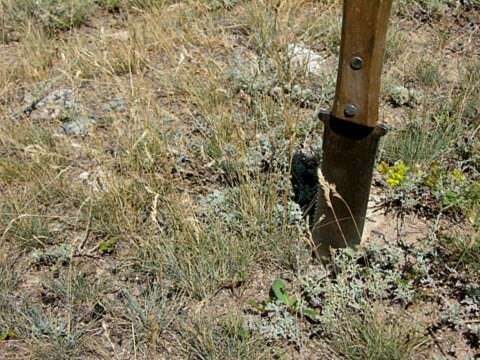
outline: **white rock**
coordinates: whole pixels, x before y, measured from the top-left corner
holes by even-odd
[[[106,35],[108,37],[114,40],[123,41],[128,41],[130,36],[128,31],[120,31]]]
[[[82,172],[79,176],[79,179],[83,181],[87,181],[90,175],[91,174],[87,171]]]
[[[316,52],[302,44],[289,44],[287,48],[288,54],[290,58],[290,64],[294,67],[306,69],[305,70],[307,73],[319,76],[324,74],[326,70],[326,59],[322,56]]]

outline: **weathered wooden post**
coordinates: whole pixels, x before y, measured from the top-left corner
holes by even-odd
[[[317,253],[322,257],[328,256],[331,248],[339,248],[359,244],[362,237],[376,154],[380,137],[385,134],[385,127],[377,125],[378,119],[380,82],[388,23],[392,0],[345,0],[343,8],[343,23],[339,67],[335,97],[331,113],[321,112],[319,116],[325,123],[323,142],[323,156],[320,179],[320,188],[318,196],[313,235],[317,248]]]

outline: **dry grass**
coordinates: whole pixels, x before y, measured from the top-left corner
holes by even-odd
[[[161,358],[235,359],[296,357],[307,350],[287,342],[269,340],[245,327],[243,315],[249,301],[270,286],[258,275],[282,273],[295,278],[312,266],[309,228],[293,206],[291,178],[292,157],[299,150],[315,152],[321,127],[311,116],[316,106],[327,107],[331,101],[339,41],[340,1],[231,1],[43,0],[39,2],[0,0],[0,358],[101,359]],[[387,161],[401,160],[428,168],[434,159],[449,169],[460,167],[471,184],[478,183],[478,99],[479,79],[471,69],[478,69],[479,13],[457,5],[437,7],[433,2],[406,1],[397,4],[388,43],[382,108],[386,118],[401,129],[420,118],[438,120],[421,123],[422,128],[437,131],[418,140],[404,135],[400,143],[388,138],[382,157]],[[77,108],[60,116],[38,117],[26,107],[59,89],[70,89]],[[325,74],[318,76],[292,65],[287,45],[301,43],[326,57]],[[399,84],[423,92],[422,100],[413,107],[394,108],[389,102],[390,90]],[[64,134],[59,127],[79,115],[96,119],[86,134],[73,136]],[[477,258],[459,242],[453,242],[448,256],[462,262]],[[220,311],[219,294],[228,298],[232,305],[229,311]],[[469,203],[460,212],[465,219],[479,209]],[[470,134],[471,140],[460,150],[458,140]],[[345,328],[354,343],[360,335],[350,328]],[[387,326],[392,337],[405,328]],[[465,230],[467,239],[473,237],[474,225]],[[440,113],[448,115],[443,124],[434,116]],[[377,350],[376,343],[366,350],[362,354]],[[375,336],[384,336],[375,326]],[[435,137],[433,153],[430,137]],[[478,249],[478,242],[467,249]]]

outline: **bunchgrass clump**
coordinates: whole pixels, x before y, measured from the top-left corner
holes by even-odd
[[[193,358],[202,359],[249,359],[253,358],[258,359],[268,359],[275,355],[275,349],[269,348],[262,337],[253,333],[246,327],[242,318],[232,313],[223,318],[218,321],[202,316],[197,316],[194,320],[192,326],[186,329],[184,337],[184,352]]]
[[[331,353],[331,359],[346,359],[350,360],[359,359],[384,360],[408,360],[418,355],[421,349],[425,344],[425,337],[415,324],[412,324],[411,319],[402,319],[397,316],[392,318],[385,314],[381,314],[382,309],[377,309],[365,308],[360,314],[343,314],[339,316],[339,321],[333,330],[327,348]]]

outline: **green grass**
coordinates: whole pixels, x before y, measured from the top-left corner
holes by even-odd
[[[427,114],[420,118],[416,118],[417,114],[412,116],[416,116],[403,128],[398,131],[391,133],[387,139],[384,148],[386,159],[401,159],[411,166],[416,163],[428,165],[436,161],[440,162],[447,158],[452,158],[451,152],[459,138],[463,136],[464,132],[463,124],[457,120],[442,112],[437,114]]]
[[[480,238],[477,230],[477,233],[461,236],[453,236],[449,237],[445,236],[441,237],[440,242],[449,260],[454,267],[465,271],[471,275],[473,279],[477,279],[480,272],[480,267],[478,266],[480,258],[479,254],[480,244]]]
[[[474,119],[478,116],[479,101],[475,94],[480,88],[480,84],[474,70],[478,67],[478,61],[466,62],[463,70],[458,72],[456,80],[450,81],[443,85],[438,81],[441,75],[438,65],[426,64],[423,59],[411,69],[412,74],[406,78],[414,79],[423,93],[421,102],[407,104],[408,121],[399,128],[390,132],[385,139],[383,147],[382,160],[391,166],[395,163],[401,162],[408,167],[408,175],[404,177],[403,184],[392,191],[390,197],[392,202],[396,202],[409,211],[413,208],[419,208],[441,214],[445,211],[458,214],[473,227],[478,228],[478,184],[480,176],[479,157],[478,125]],[[428,95],[428,87],[436,94]]]
[[[198,317],[194,319],[192,326],[186,329],[184,337],[184,350],[188,357],[192,359],[207,359],[211,360],[218,359],[268,359],[272,357],[275,352],[275,350],[268,347],[267,343],[259,336],[250,332],[243,323],[243,319],[239,318],[235,314],[231,314],[218,322],[208,318]]]
[[[329,349],[332,353],[332,358],[352,360],[358,359],[379,360],[406,360],[411,359],[419,353],[419,349],[426,340],[423,336],[409,319],[400,319],[398,318],[390,319],[374,313],[375,310],[367,309],[364,314],[359,315],[351,314],[350,317],[347,313],[344,318],[336,327],[329,345]]]

